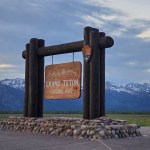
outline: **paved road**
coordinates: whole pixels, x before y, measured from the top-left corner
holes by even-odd
[[[60,137],[47,135],[39,134],[22,133],[18,132],[8,131],[0,131],[0,150],[150,150],[150,127],[142,127],[140,132],[144,135],[141,137],[130,138],[118,139],[109,139],[98,141],[81,140],[75,139],[68,137]]]

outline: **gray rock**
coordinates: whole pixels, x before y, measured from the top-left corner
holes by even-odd
[[[105,136],[105,132],[103,131],[101,131],[99,132],[100,136],[104,137]]]
[[[136,133],[139,134],[140,133],[139,129],[136,129]]]
[[[67,129],[66,131],[69,135],[72,131],[71,129]]]
[[[83,130],[87,128],[87,126],[85,125],[81,125],[81,130]]]
[[[77,139],[83,140],[81,139],[83,139],[85,138],[81,136]]]
[[[108,134],[111,135],[112,133],[112,131],[110,130],[108,130]]]
[[[44,134],[58,135],[63,136],[70,136],[80,138],[87,138],[91,140],[97,140],[103,138],[107,139],[108,138],[122,138],[130,136],[134,137],[135,136],[140,136],[141,134],[139,130],[139,126],[135,124],[127,124],[127,122],[122,120],[113,120],[105,116],[95,120],[88,120],[80,119],[74,118],[76,119],[70,118],[54,118],[56,117],[50,118],[45,118],[37,119],[39,118],[18,117],[14,117],[9,119],[5,121],[0,121],[0,130],[11,130],[25,132],[39,133],[40,132]]]
[[[75,129],[73,132],[73,134],[77,136],[81,133],[81,129]]]
[[[77,127],[75,125],[71,125],[71,129],[75,129]]]
[[[113,136],[115,136],[115,130],[113,130],[111,131]]]
[[[95,134],[93,137],[93,140],[97,140],[98,138],[97,134],[96,136]]]
[[[87,131],[86,130],[82,130],[81,135],[84,136],[85,136]]]
[[[56,131],[55,130],[50,133],[52,135],[56,135]]]
[[[90,130],[87,130],[87,134],[89,137],[90,133]]]
[[[92,129],[90,132],[90,135],[94,135],[95,133],[94,129],[93,131]]]

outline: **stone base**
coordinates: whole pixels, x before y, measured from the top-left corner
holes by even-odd
[[[63,136],[69,136],[74,138],[83,139],[97,140],[101,139],[120,138],[130,137],[141,136],[141,134],[139,130],[139,126],[135,124],[128,124],[127,121],[121,120],[113,120],[107,117],[103,117],[96,119],[92,120],[88,120],[76,118],[69,118],[63,117],[59,118],[55,117],[47,118],[38,118],[18,117],[11,117],[6,121],[4,121],[0,122],[0,129],[3,130],[10,130],[23,132],[38,133],[48,134],[52,135]]]

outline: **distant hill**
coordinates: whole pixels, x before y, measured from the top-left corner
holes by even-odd
[[[150,112],[150,84],[144,83],[145,84],[130,83],[124,86],[120,86],[110,82],[106,82],[106,105],[107,111],[125,112]]]
[[[119,112],[150,112],[150,84],[146,83],[142,84],[135,83],[131,83],[124,85],[118,85],[114,83],[106,81],[106,111]],[[24,80],[22,79],[16,78],[18,79],[9,79],[1,80],[0,83],[0,111],[23,111],[24,99]],[[44,111],[82,111],[83,103],[83,99],[82,101],[83,96],[83,92],[82,90],[81,98],[76,100],[44,100]]]

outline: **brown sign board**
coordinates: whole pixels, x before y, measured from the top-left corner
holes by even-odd
[[[58,64],[50,65],[46,66],[45,71],[45,76],[44,93],[44,98],[47,99],[76,99],[80,97],[81,93],[81,66],[81,62],[72,62],[68,63]]]

